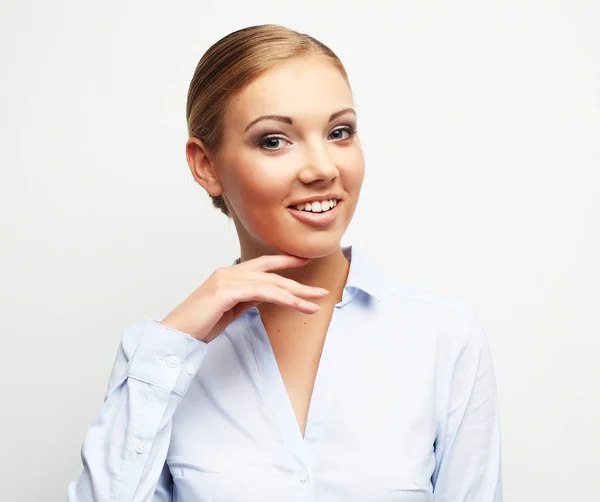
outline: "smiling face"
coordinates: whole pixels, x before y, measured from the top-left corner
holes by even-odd
[[[278,252],[312,258],[326,256],[337,249],[355,211],[364,176],[364,157],[358,136],[355,132],[357,122],[350,87],[340,71],[322,57],[312,56],[288,60],[262,74],[232,98],[223,117],[223,136],[222,147],[213,161],[214,170],[238,232],[243,257]],[[337,203],[331,210],[328,205],[311,204],[311,208],[321,213],[309,213],[294,208],[300,201],[336,199]]]

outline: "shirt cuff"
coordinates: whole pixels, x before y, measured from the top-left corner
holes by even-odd
[[[149,383],[163,389],[184,395],[197,372],[204,358],[208,348],[208,344],[194,338],[189,335],[165,326],[152,318],[146,323],[138,346],[130,361],[127,375],[132,378]]]

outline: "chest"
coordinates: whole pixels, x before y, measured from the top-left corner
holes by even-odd
[[[179,499],[212,502],[273,502],[277,501],[312,502],[323,500],[330,502],[432,502],[432,488],[429,481],[434,468],[433,443],[435,432],[434,398],[436,394],[430,374],[436,360],[434,352],[420,350],[410,344],[398,343],[396,333],[386,332],[366,316],[346,312],[344,316],[335,315],[330,324],[324,319],[303,320],[301,325],[287,324],[286,328],[254,315],[236,324],[230,332],[212,342],[211,351],[175,413],[167,461],[174,479],[174,489]],[[307,431],[304,439],[299,432],[299,427]]]
[[[312,397],[324,345],[331,319],[331,311],[311,316],[303,314],[275,319],[264,316],[263,323],[283,382],[291,405],[294,411],[300,432],[304,436]]]

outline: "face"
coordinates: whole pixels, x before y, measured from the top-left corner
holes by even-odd
[[[356,132],[357,121],[350,89],[342,74],[327,60],[314,56],[289,60],[269,70],[248,85],[229,102],[224,118],[224,132],[222,148],[214,162],[215,172],[237,228],[243,255],[252,256],[276,252],[311,258],[326,256],[337,249],[355,211],[364,176],[364,155]],[[312,211],[307,211],[307,200]]]

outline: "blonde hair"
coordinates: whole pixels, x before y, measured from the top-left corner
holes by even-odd
[[[321,56],[328,60],[339,70],[349,84],[349,80],[344,66],[334,52],[321,42],[310,36],[279,25],[266,24],[243,28],[229,34],[212,45],[204,54],[197,65],[188,90],[186,114],[189,137],[199,138],[210,152],[217,153],[221,146],[223,134],[223,117],[228,103],[234,95],[262,73],[285,60],[301,56]],[[212,196],[214,206],[229,217],[229,211],[222,196]]]

